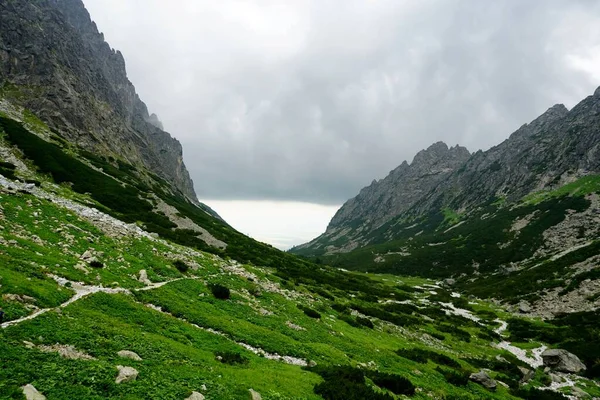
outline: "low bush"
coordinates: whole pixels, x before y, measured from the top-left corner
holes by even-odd
[[[181,273],[185,273],[189,270],[189,266],[184,261],[180,260],[177,260],[173,262],[173,264],[177,270],[181,272]]]
[[[210,287],[212,293],[214,297],[218,299],[225,300],[229,299],[231,294],[230,289],[220,284],[214,284]]]
[[[415,394],[415,386],[407,379],[401,376],[392,374],[384,373],[377,371],[371,371],[366,374],[377,386],[383,389],[387,389],[397,395],[407,395],[409,396]]]
[[[372,321],[368,318],[358,316],[356,319],[356,320],[358,324],[366,327],[372,329],[374,328],[374,325]]]
[[[310,308],[303,305],[298,305],[298,308],[302,310],[306,316],[316,319],[320,319],[321,318],[321,314],[314,310]]]
[[[215,352],[215,358],[219,361],[224,364],[233,365],[244,365],[249,363],[249,359],[241,354],[234,352]]]
[[[415,348],[411,349],[399,349],[395,353],[404,358],[406,358],[418,363],[425,364],[429,360],[441,365],[449,366],[455,368],[460,368],[460,364],[455,360],[443,354],[437,353],[433,351]]]
[[[97,260],[93,260],[89,262],[90,267],[98,269],[100,269],[104,267],[104,264],[101,262]]]
[[[462,369],[451,369],[443,368],[439,367],[436,367],[436,371],[443,375],[446,381],[451,384],[455,386],[465,386],[469,383],[470,372]]]
[[[387,394],[378,393],[366,384],[365,377],[365,373],[361,370],[349,366],[327,367],[316,366],[310,370],[320,375],[325,381],[314,387],[314,392],[326,400],[393,400],[393,397]]]

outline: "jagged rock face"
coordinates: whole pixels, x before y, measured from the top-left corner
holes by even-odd
[[[466,148],[457,146],[450,148],[443,142],[438,142],[417,154],[411,164],[405,162],[395,169],[384,179],[377,181],[373,181],[371,185],[361,190],[359,195],[345,203],[332,219],[325,234],[334,237],[347,234],[349,239],[373,231],[396,216],[408,210],[428,192],[441,182],[449,177],[455,169],[463,165],[471,155]],[[353,246],[341,250],[351,250]]]
[[[383,180],[375,181],[346,203],[335,215],[324,234],[311,242],[295,248],[305,254],[315,251],[327,255],[340,252],[347,252],[372,243],[374,231],[379,228],[378,235],[392,241],[394,233],[390,227],[393,223],[380,227],[390,221],[413,220],[448,208],[460,214],[466,214],[480,206],[500,198],[506,199],[509,203],[518,201],[528,194],[539,190],[557,188],[590,173],[600,173],[600,87],[593,96],[589,96],[570,111],[563,105],[555,105],[531,123],[523,125],[505,141],[485,152],[480,151],[471,155],[466,149],[459,147],[449,148],[443,143],[437,143],[416,155],[412,164],[404,163],[394,170]]]
[[[585,174],[600,172],[600,116],[597,112],[600,108],[600,90],[593,96],[589,96],[570,111],[563,105],[556,105],[529,124],[524,125],[501,144],[485,152],[477,152],[447,180],[443,182],[425,197],[411,213],[420,214],[441,205],[446,205],[458,211],[467,211],[471,208],[496,198],[503,197],[510,201],[515,201],[532,192],[553,187],[559,187]]]
[[[149,115],[146,105],[140,100],[126,73],[125,62],[121,53],[110,48],[90,17],[81,0],[5,0],[0,3],[0,96],[32,111],[52,128],[56,129],[69,140],[89,150],[102,154],[115,154],[135,165],[142,165],[166,180],[190,199],[197,201],[192,182],[183,161],[181,144],[162,129],[158,117]]]
[[[380,226],[395,216],[407,210],[426,193],[446,178],[458,167],[465,163],[470,154],[466,148],[460,147],[449,148],[445,143],[439,142],[418,153],[410,165],[406,161],[394,170],[383,180],[375,181],[369,186],[361,190],[360,194],[346,203],[336,214],[330,223],[329,228],[339,227],[357,222],[369,224],[373,229]]]

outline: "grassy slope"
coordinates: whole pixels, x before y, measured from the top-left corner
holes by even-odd
[[[144,285],[132,278],[141,269],[146,269],[153,281],[186,278],[153,290],[136,292],[132,295],[97,293],[70,305],[60,312],[53,311],[34,319],[0,331],[0,393],[1,398],[18,398],[20,386],[31,382],[50,399],[75,398],[182,399],[205,384],[209,399],[245,398],[248,388],[256,389],[267,399],[317,399],[313,389],[323,379],[315,373],[257,356],[234,343],[243,342],[270,352],[315,360],[320,366],[345,365],[374,362],[380,370],[408,378],[419,390],[412,398],[490,398],[513,399],[503,387],[495,393],[487,392],[477,385],[455,386],[447,383],[433,361],[423,364],[398,356],[394,351],[404,348],[424,348],[452,357],[465,370],[475,372],[478,368],[461,359],[469,357],[492,357],[503,352],[490,347],[490,329],[496,326],[485,302],[475,308],[488,311],[488,326],[477,326],[464,318],[445,316],[436,303],[422,311],[411,307],[383,307],[377,300],[405,297],[418,299],[429,296],[428,291],[411,287],[428,281],[412,278],[402,282],[391,276],[375,276],[370,285],[379,291],[379,296],[357,290],[350,292],[331,286],[325,297],[312,291],[321,286],[285,281],[299,296],[296,301],[284,295],[263,290],[256,298],[256,286],[267,281],[284,285],[284,280],[271,269],[245,266],[257,278],[252,281],[223,269],[224,261],[164,242],[132,237],[109,237],[88,223],[51,203],[24,194],[2,195],[2,243],[17,239],[19,245],[0,244],[0,253],[3,258],[1,293],[24,294],[34,297],[37,307],[55,307],[72,295],[46,276],[49,272],[76,281],[135,289]],[[39,345],[68,344],[93,356],[95,360],[68,360],[54,354],[24,347],[23,340]],[[106,266],[87,274],[74,268],[80,254],[89,248],[105,253],[101,258]],[[345,320],[352,319],[348,307],[380,316],[374,319],[375,329],[351,326]],[[141,372],[136,383],[115,385],[116,368],[119,364],[133,366]],[[248,365],[226,366],[215,359],[216,352],[236,352],[249,359]],[[19,302],[0,300],[9,320],[30,312]],[[207,284],[220,283],[232,289],[232,299],[224,301],[213,298]],[[119,359],[115,353],[123,349],[133,350],[143,357],[142,363]],[[200,268],[182,274],[173,265],[172,259],[181,259]],[[307,316],[296,306],[299,302],[323,315],[318,321]],[[223,332],[225,337],[197,329],[191,323]],[[410,322],[400,329],[385,321],[403,319]],[[162,307],[169,315],[145,307],[147,303]],[[299,332],[287,326],[287,320],[305,328]],[[340,276],[340,282],[355,274],[329,271]],[[439,301],[448,301],[449,295],[438,289]],[[462,332],[450,330],[447,326],[462,326]],[[424,314],[437,317],[434,323],[424,318]],[[463,332],[467,331],[470,342],[464,343]],[[273,315],[262,315],[259,309],[268,310]],[[60,243],[69,243],[66,251]],[[356,275],[360,281],[370,279]]]

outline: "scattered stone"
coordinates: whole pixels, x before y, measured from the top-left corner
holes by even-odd
[[[524,313],[530,313],[532,309],[530,304],[526,301],[521,301],[519,304],[519,312]]]
[[[559,384],[564,382],[564,379],[560,376],[558,375],[553,373],[549,373],[549,377],[550,377],[553,383],[555,383]]]
[[[147,271],[143,269],[139,271],[139,276],[138,281],[147,285],[149,285],[153,283],[148,279]]]
[[[57,344],[49,346],[47,345],[41,345],[37,347],[43,352],[50,353],[58,353],[61,357],[74,360],[96,360],[93,356],[78,350],[74,346],[70,345],[62,345],[57,343]]]
[[[549,367],[551,370],[569,373],[577,373],[586,370],[586,367],[577,356],[562,349],[550,349],[543,352],[541,355],[543,359],[544,366]]]
[[[522,375],[522,379],[521,377],[520,383],[524,384],[530,381],[534,378],[535,374],[535,372],[534,371],[524,367],[519,366],[518,368]]]
[[[205,396],[198,392],[193,391],[195,392],[192,392],[191,396],[190,396],[184,400],[205,400]]]
[[[286,321],[286,326],[287,326],[292,329],[299,331],[306,331],[306,329],[300,326],[295,324],[290,321]]]
[[[92,249],[87,249],[80,257],[81,260],[87,261],[94,257],[94,254]]]
[[[250,399],[251,400],[262,400],[262,398],[260,394],[252,389],[249,389]]]
[[[142,361],[142,359],[139,355],[134,352],[127,350],[122,350],[117,353],[118,357],[130,359],[136,361]]]
[[[470,375],[470,380],[479,384],[490,390],[495,390],[497,386],[497,385],[496,381],[491,378],[485,371],[481,371],[477,373],[475,373]]]
[[[46,397],[37,391],[37,390],[33,385],[29,384],[27,385],[22,387],[22,390],[26,400],[46,400]]]
[[[131,367],[126,367],[118,365],[117,368],[119,371],[118,375],[115,381],[117,384],[130,382],[136,380],[139,373],[137,370]]]

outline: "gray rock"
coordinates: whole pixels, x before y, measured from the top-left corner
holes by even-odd
[[[586,370],[586,367],[577,356],[562,349],[550,349],[545,351],[541,354],[544,365],[552,370],[569,373],[577,373]]]
[[[118,384],[130,382],[136,380],[139,374],[139,372],[135,369],[131,367],[123,366],[118,365],[117,368],[119,372],[117,377],[115,381]]]
[[[526,301],[521,301],[519,304],[519,312],[523,313],[527,313],[531,312],[531,308],[530,304]]]
[[[485,371],[481,371],[477,373],[475,373],[470,375],[470,380],[477,383],[490,390],[494,390],[497,388],[497,384],[495,380],[493,380]]]
[[[205,400],[205,396],[203,394],[194,391],[189,397],[184,400]]]
[[[250,400],[262,400],[262,398],[260,394],[252,389],[249,389]]]
[[[522,379],[521,377],[520,383],[524,384],[532,380],[533,379],[535,375],[535,371],[519,366],[518,367],[522,375]]]
[[[117,353],[119,357],[124,358],[130,359],[136,361],[142,361],[142,359],[139,355],[134,352],[127,350],[122,350]]]
[[[37,391],[37,390],[33,385],[29,384],[21,388],[26,399],[27,400],[46,400],[46,397]]]
[[[138,281],[147,285],[149,285],[152,283],[149,279],[146,270],[143,269],[139,271],[139,274]]]

